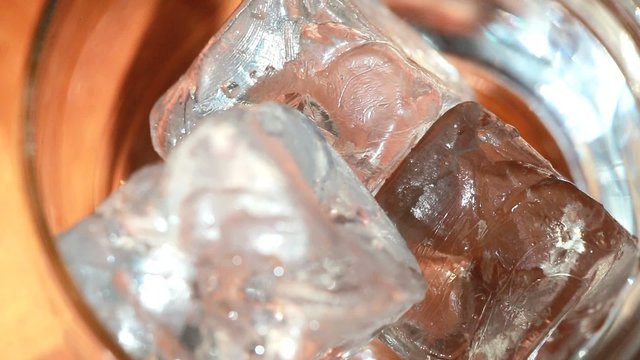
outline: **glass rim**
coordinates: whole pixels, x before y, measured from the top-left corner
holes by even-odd
[[[55,19],[60,0],[47,0],[42,9],[27,57],[26,79],[22,91],[21,118],[22,122],[20,135],[21,153],[21,169],[27,194],[29,214],[33,225],[35,226],[37,239],[45,253],[46,261],[52,270],[53,276],[63,291],[63,295],[69,302],[72,312],[76,314],[100,344],[116,358],[121,359],[130,359],[126,352],[111,335],[91,309],[73,280],[65,265],[56,245],[56,237],[48,223],[43,209],[41,189],[38,183],[38,175],[36,153],[37,147],[36,138],[37,124],[34,103],[38,96],[38,76],[40,72],[40,66]]]

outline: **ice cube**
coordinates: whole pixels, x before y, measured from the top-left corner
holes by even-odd
[[[341,356],[337,356],[334,354],[328,354],[319,360],[401,360],[396,353],[395,353],[387,346],[378,339],[374,339],[368,344],[361,348],[348,353],[346,353]]]
[[[607,317],[615,315],[614,304],[637,268],[637,241],[596,202],[561,176],[521,138],[515,129],[503,123],[476,103],[469,102],[455,106],[433,125],[378,193],[377,198],[416,255],[430,286],[424,301],[413,308],[398,323],[384,330],[383,338],[405,358],[457,358],[490,359],[525,358],[537,354],[547,358],[567,358],[575,354],[592,338],[596,337]]]
[[[163,158],[210,113],[226,109],[238,104],[258,103],[271,100],[281,102],[298,109],[311,118],[369,189],[375,192],[433,121],[455,103],[472,97],[454,69],[416,32],[396,17],[383,5],[376,1],[352,0],[251,0],[243,2],[221,31],[214,37],[179,81],[158,100],[151,114],[152,136],[155,148]]]
[[[336,354],[367,344],[381,327],[398,319],[402,313],[424,296],[426,286],[415,259],[389,220],[342,159],[328,145],[312,122],[299,112],[276,104],[266,104],[254,107],[241,107],[207,117],[201,127],[171,153],[166,162],[140,170],[89,217],[59,237],[59,248],[69,270],[93,311],[121,346],[135,358],[256,359],[311,359],[329,352]]]

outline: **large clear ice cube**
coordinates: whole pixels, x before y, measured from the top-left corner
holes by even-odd
[[[417,33],[377,1],[352,0],[249,0],[243,2],[221,31],[214,37],[179,81],[159,99],[151,115],[152,138],[157,151],[164,157],[209,114],[240,104],[258,103],[271,100],[287,104],[300,110],[312,119],[370,190],[374,193],[435,119],[454,104],[472,97],[454,69]]]
[[[312,122],[298,112],[274,103],[253,107],[241,107],[207,117],[201,127],[172,152],[165,163],[143,168],[102,204],[94,214],[59,236],[59,249],[77,285],[96,314],[120,345],[135,358],[228,359],[311,359],[329,352],[337,354],[366,344],[381,327],[398,319],[402,313],[424,296],[426,287],[414,257],[387,217],[341,158],[331,149]]]
[[[564,359],[575,355],[597,336],[608,317],[615,315],[615,305],[629,278],[637,272],[638,241],[610,216],[603,207],[561,176],[510,127],[475,103],[458,104],[435,123],[384,185],[376,197],[416,255],[430,287],[424,300],[407,313],[399,323],[385,329],[383,338],[407,359],[443,358],[495,359],[528,358],[537,354],[543,358]]]

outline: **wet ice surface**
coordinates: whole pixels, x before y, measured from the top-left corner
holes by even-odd
[[[274,100],[298,109],[310,117],[370,190],[375,191],[436,118],[454,104],[471,96],[453,68],[413,30],[393,15],[382,5],[375,1],[355,0],[251,0],[243,3],[219,34],[215,36],[185,74],[157,103],[151,115],[152,136],[156,150],[164,157],[209,114],[236,105]]]
[[[636,267],[637,250],[636,241],[600,205],[564,179],[520,137],[515,129],[502,123],[475,103],[464,103],[453,108],[433,125],[378,193],[377,198],[415,254],[430,285],[425,300],[407,313],[400,322],[384,331],[383,338],[407,359],[442,358],[498,359],[523,358],[538,352],[542,358],[568,358],[593,338],[609,314],[617,296]]]
[[[59,237],[59,248],[72,275],[91,307],[122,347],[135,358],[228,359],[310,359],[331,350],[333,354],[366,344],[381,326],[392,322],[425,294],[425,285],[416,261],[391,223],[349,168],[327,144],[312,123],[298,112],[271,103],[257,107],[243,107],[214,115],[169,155],[166,163],[143,168],[86,219]]]
[[[397,354],[380,340],[375,338],[372,342],[361,348],[354,350],[342,357],[337,358],[331,355],[319,360],[401,360]]]

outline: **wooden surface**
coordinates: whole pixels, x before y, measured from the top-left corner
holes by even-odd
[[[25,79],[27,58],[32,38],[44,0],[4,0],[0,14],[0,86],[0,198],[2,204],[0,208],[0,359],[65,359],[74,357],[65,345],[65,325],[61,318],[62,314],[57,310],[55,296],[50,290],[47,262],[30,218],[27,199],[22,179],[20,137],[22,110],[21,106],[23,85]]]

